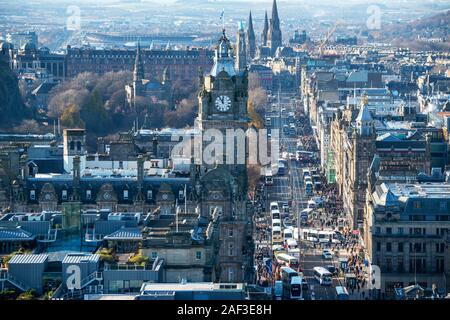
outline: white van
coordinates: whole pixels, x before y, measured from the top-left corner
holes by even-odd
[[[284,229],[283,234],[285,242],[288,239],[293,239],[293,230],[290,228],[286,228],[288,229]]]
[[[271,202],[270,205],[270,209],[271,211],[275,210],[279,210],[278,202]]]

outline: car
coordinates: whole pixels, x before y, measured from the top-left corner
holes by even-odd
[[[315,203],[317,207],[322,207],[323,203],[323,201],[322,197],[318,196],[316,196],[311,199],[311,201],[312,199]]]
[[[338,269],[333,265],[329,265],[325,266],[325,268],[326,269],[331,273],[334,275],[337,275],[338,271]]]
[[[291,219],[288,217],[287,217],[283,220],[283,224],[285,228],[289,228],[293,226]]]
[[[334,257],[333,256],[328,250],[323,250],[322,254],[322,258],[326,260],[330,260]]]

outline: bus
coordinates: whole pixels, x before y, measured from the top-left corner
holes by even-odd
[[[272,228],[275,227],[280,227],[281,229],[281,220],[279,219],[272,219]]]
[[[324,231],[319,231],[318,234],[319,243],[332,243],[333,241],[333,237],[335,233],[332,231],[328,231],[322,230]]]
[[[271,119],[272,118],[268,117],[266,119],[266,127],[270,127],[271,125]]]
[[[300,212],[300,219],[301,223],[306,224],[308,221],[310,215],[314,210],[310,208],[311,209],[305,209]]]
[[[283,239],[281,229],[281,227],[273,227],[272,230],[272,244],[275,245],[279,244],[282,245],[283,243]]]
[[[276,256],[277,262],[295,270],[297,270],[299,266],[299,262],[298,258],[292,256],[285,253],[278,253]]]
[[[281,215],[279,210],[277,209],[275,210],[273,210],[271,211],[272,219],[280,219],[281,221]]]
[[[289,267],[281,267],[280,270],[280,275],[284,285],[290,285],[292,278],[292,277],[300,275],[299,274],[299,273],[291,268]]]
[[[311,242],[318,242],[318,231],[314,229],[310,229],[304,228],[302,229],[301,230],[301,236],[303,240]]]
[[[310,161],[314,159],[314,152],[305,151],[301,150],[297,150],[296,153],[296,157],[297,161]]]
[[[292,277],[290,285],[290,299],[303,300],[302,283],[302,277],[298,276],[293,276],[295,277]]]
[[[343,286],[337,286],[336,289],[336,299],[339,300],[349,300],[349,295],[347,289]]]
[[[332,275],[328,270],[323,267],[314,267],[313,271],[314,275],[314,278],[323,286],[327,286],[332,284]]]
[[[279,162],[278,165],[278,175],[284,175],[286,172],[286,167],[284,163],[285,162]]]

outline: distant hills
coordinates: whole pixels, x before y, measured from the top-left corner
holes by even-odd
[[[450,31],[450,9],[448,11],[406,23],[397,23],[384,26],[378,32],[374,32],[373,35],[376,40],[388,41],[396,45],[407,47],[414,50],[440,50],[442,51],[450,49],[449,37]]]

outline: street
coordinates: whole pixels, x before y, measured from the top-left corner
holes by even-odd
[[[340,246],[323,243],[333,253],[331,259],[325,259],[321,256],[323,250],[319,243],[304,240],[300,233],[303,228],[314,228],[318,230],[331,230],[338,227],[338,223],[342,222],[345,218],[341,213],[339,203],[332,203],[336,197],[327,185],[319,170],[317,170],[324,188],[320,190],[315,190],[314,195],[330,201],[325,201],[322,208],[317,208],[309,219],[306,226],[300,224],[299,212],[307,208],[308,201],[311,197],[306,195],[303,180],[303,169],[318,168],[320,160],[316,158],[306,161],[299,161],[289,155],[295,155],[298,148],[298,140],[307,151],[317,151],[316,141],[309,123],[306,117],[298,116],[297,108],[294,102],[290,101],[290,97],[279,97],[277,103],[268,104],[266,112],[271,121],[265,125],[269,132],[274,129],[278,129],[280,142],[280,159],[284,153],[287,165],[285,174],[273,173],[273,185],[261,185],[261,198],[263,199],[265,211],[260,211],[256,218],[257,224],[255,239],[257,270],[257,283],[270,288],[278,279],[275,256],[272,250],[272,243],[271,234],[272,220],[269,203],[276,202],[281,206],[285,203],[289,203],[289,218],[297,233],[293,236],[298,240],[299,256],[299,267],[310,289],[303,293],[303,299],[328,300],[336,299],[336,286],[345,286],[344,274],[333,275],[331,286],[323,286],[314,278],[313,267],[327,267],[331,265],[339,271],[339,257],[348,257],[348,248],[357,246],[354,239],[347,240]],[[348,286],[350,299],[357,299],[362,296]],[[272,275],[266,263],[269,258],[274,264]],[[286,132],[286,127],[295,123],[295,132]],[[348,226],[348,222],[342,224]],[[352,290],[357,293],[351,294]]]

